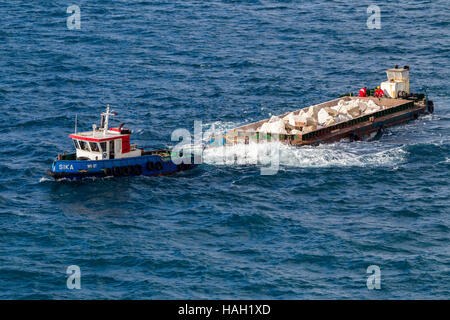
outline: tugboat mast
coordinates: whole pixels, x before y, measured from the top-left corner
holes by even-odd
[[[112,116],[116,115],[116,113],[111,111],[110,113],[110,107],[108,103],[107,107],[106,112],[101,113],[102,117],[102,121],[104,118],[104,126],[102,122],[103,132],[103,136],[106,136],[106,134],[109,129],[109,118],[110,114]]]

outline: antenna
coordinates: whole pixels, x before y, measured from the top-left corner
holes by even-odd
[[[75,135],[77,132],[77,113],[75,116]]]
[[[111,111],[110,113],[110,107],[108,103],[107,105],[106,112],[101,115],[104,116],[104,122],[103,135],[104,137],[109,129],[109,116],[112,115],[112,116],[116,115],[116,113]]]

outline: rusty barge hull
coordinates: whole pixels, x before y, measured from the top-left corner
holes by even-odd
[[[316,105],[322,108],[334,106],[341,100],[347,100],[362,99],[371,100],[380,105],[385,106],[384,110],[361,116],[357,118],[305,133],[301,134],[276,134],[257,132],[258,128],[270,119],[261,120],[257,122],[238,127],[231,130],[224,136],[226,145],[255,143],[277,141],[288,144],[300,146],[305,145],[317,145],[323,143],[330,143],[339,141],[344,139],[357,140],[361,140],[375,133],[379,133],[384,129],[416,119],[429,111],[431,101],[424,100],[413,100],[369,97],[365,98],[355,97],[344,97]],[[281,119],[291,112],[279,116]],[[298,113],[301,109],[294,111],[294,113]]]

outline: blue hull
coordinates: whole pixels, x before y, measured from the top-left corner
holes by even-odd
[[[88,177],[101,177],[114,176],[118,177],[143,175],[150,176],[167,175],[190,169],[198,165],[194,163],[194,157],[183,157],[184,163],[177,165],[172,162],[171,158],[158,155],[143,155],[145,156],[106,160],[58,160],[54,161],[51,170],[46,171],[48,175],[56,179],[66,179],[77,180]],[[185,163],[190,161],[190,164]]]

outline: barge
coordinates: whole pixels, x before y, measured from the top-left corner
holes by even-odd
[[[351,94],[344,95],[339,98],[316,105],[286,113],[285,114],[238,127],[228,131],[224,136],[212,137],[210,141],[210,145],[225,145],[244,144],[277,141],[297,146],[336,142],[343,139],[360,140],[380,134],[386,128],[416,119],[420,116],[434,111],[434,105],[425,94],[411,94],[409,90],[409,67],[400,68],[396,67],[387,71],[388,81],[383,82],[378,89],[368,90],[364,88],[360,90],[360,96],[355,96]],[[375,96],[367,96],[367,92],[371,93]]]
[[[57,180],[62,179],[77,180],[88,177],[119,177],[144,175],[149,176],[167,175],[194,168],[200,160],[194,161],[193,155],[174,154],[171,150],[145,150],[134,144],[130,144],[130,138],[132,131],[123,127],[123,122],[118,128],[109,128],[109,117],[117,114],[111,111],[108,105],[105,113],[101,113],[101,123],[99,128],[94,123],[92,131],[82,132],[76,132],[69,135],[77,152],[69,154],[59,154],[46,174]]]

